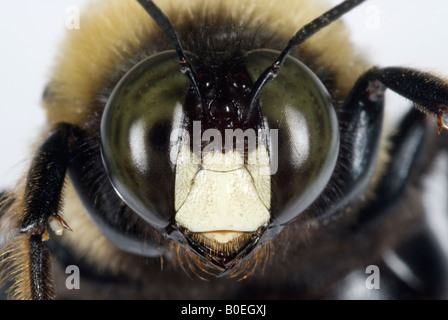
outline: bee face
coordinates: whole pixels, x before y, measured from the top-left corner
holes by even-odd
[[[334,168],[339,145],[336,115],[328,93],[318,78],[304,65],[294,58],[287,59],[284,72],[278,75],[274,84],[263,91],[255,116],[248,116],[248,97],[255,82],[262,72],[261,66],[269,65],[280,53],[275,51],[256,50],[245,53],[239,52],[232,53],[232,62],[214,60],[212,65],[206,65],[197,59],[190,59],[198,69],[198,79],[203,101],[198,101],[179,69],[175,51],[162,52],[148,58],[129,71],[116,86],[109,99],[101,121],[101,136],[102,158],[112,183],[124,202],[149,223],[172,239],[178,239],[173,230],[181,231],[186,238],[183,244],[201,253],[205,250],[199,242],[193,242],[190,238],[207,238],[212,251],[218,252],[209,259],[215,263],[220,259],[224,261],[220,266],[227,270],[226,264],[235,265],[233,258],[248,254],[247,246],[255,247],[258,241],[264,242],[272,239],[275,233],[271,231],[267,240],[263,233],[267,229],[276,229],[292,220],[314,201],[326,185]],[[228,254],[214,249],[215,241],[228,244]],[[287,188],[280,186],[286,178],[292,179]]]
[[[113,272],[134,262],[122,263],[128,257],[122,251],[152,258],[172,259],[173,246],[182,260],[183,255],[198,257],[200,268],[211,264],[214,275],[231,273],[250,261],[262,261],[267,253],[260,248],[285,248],[297,244],[295,253],[309,252],[303,246],[310,231],[320,216],[328,223],[324,211],[315,210],[328,202],[328,190],[334,191],[334,171],[338,166],[338,155],[346,150],[346,145],[341,146],[339,129],[346,126],[341,110],[352,87],[368,65],[344,39],[333,39],[330,35],[345,32],[337,22],[306,42],[288,57],[277,78],[262,90],[254,112],[248,112],[252,88],[263,72],[275,59],[296,30],[323,12],[324,6],[317,5],[289,27],[275,25],[276,11],[268,15],[269,2],[258,4],[254,14],[266,23],[251,25],[256,19],[234,17],[235,12],[222,10],[228,4],[206,7],[203,17],[194,2],[189,10],[198,14],[193,24],[175,9],[176,5],[160,3],[162,9],[173,22],[190,63],[197,74],[200,97],[179,66],[178,56],[173,47],[148,15],[131,0],[124,5],[89,7],[86,21],[81,18],[79,27],[67,31],[70,39],[56,65],[43,98],[50,128],[63,121],[74,126],[68,173],[71,181],[66,188],[66,209],[63,216],[76,232],[62,237],[61,245],[78,251],[100,269],[109,269],[107,259],[117,256]],[[363,33],[362,41],[389,31],[387,14],[398,11],[376,1],[371,1],[343,19],[355,19],[355,36]],[[129,11],[136,14],[137,25],[128,19],[121,20],[104,35],[93,21],[95,15],[103,17]],[[409,65],[400,54],[398,61],[376,56],[368,41],[370,61],[393,61],[387,64]],[[230,20],[212,18],[219,11]],[[61,11],[70,22],[73,11]],[[90,48],[81,55],[72,48]],[[431,59],[439,71],[443,64]],[[357,200],[349,210],[359,210]],[[83,218],[85,209],[93,222]],[[320,244],[331,241],[318,236]],[[305,254],[309,261],[321,259]],[[240,4],[238,8],[244,12],[248,7]],[[379,53],[399,51],[377,49]],[[96,30],[89,39],[87,30]],[[383,163],[381,147],[378,163]],[[332,229],[329,233],[344,238]],[[440,42],[436,50],[427,50],[440,53]],[[79,223],[75,228],[71,218]],[[309,4],[304,0],[301,9]],[[283,257],[289,255],[282,249]],[[321,252],[329,252],[325,246]],[[246,277],[244,266],[242,277]]]

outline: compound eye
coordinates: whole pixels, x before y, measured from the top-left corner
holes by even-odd
[[[156,228],[163,229],[169,224],[174,215],[174,194],[175,166],[170,158],[177,141],[170,142],[173,131],[177,131],[181,125],[182,115],[182,106],[189,87],[188,79],[179,71],[178,58],[174,51],[167,51],[152,56],[142,61],[129,71],[116,86],[109,99],[102,117],[101,128],[101,146],[103,161],[110,180],[116,191],[128,206]]]
[[[270,138],[268,142],[270,158],[272,199],[271,210],[271,225],[283,225],[293,219],[307,208],[321,193],[329,181],[337,159],[339,147],[339,133],[337,117],[329,95],[322,83],[310,69],[293,57],[288,57],[276,78],[265,87],[260,96],[260,107]],[[254,82],[264,70],[276,60],[280,52],[269,50],[256,50],[248,53],[246,57],[246,65],[249,74]]]

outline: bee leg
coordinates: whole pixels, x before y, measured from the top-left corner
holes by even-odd
[[[310,210],[310,215],[315,215],[323,220],[339,212],[358,199],[359,195],[366,190],[375,169],[381,138],[384,109],[384,97],[385,87],[377,81],[371,82],[367,77],[363,76],[355,84],[345,102],[343,108],[338,114],[340,129],[340,150],[335,169],[327,187],[320,198]]]
[[[69,228],[59,215],[64,182],[69,160],[69,141],[73,127],[67,124],[59,124],[50,133],[37,151],[27,177],[22,207],[20,233],[13,244],[17,253],[12,255],[14,260],[12,268],[16,274],[15,282],[18,283],[13,291],[17,291],[17,297],[21,299],[31,299],[42,300],[55,298],[52,281],[50,252],[43,242],[49,238],[48,226],[51,224],[56,225],[56,229]]]
[[[55,219],[64,224],[58,214],[61,206],[61,196],[69,159],[69,145],[68,141],[71,134],[71,126],[67,124],[60,124],[51,132],[47,138],[39,148],[33,162],[27,178],[27,184],[25,190],[25,213],[21,228],[21,233],[29,233],[35,235],[42,235],[44,241],[47,234],[47,226],[51,219]]]
[[[448,83],[446,80],[439,78],[432,74],[408,68],[394,67],[386,68],[373,68],[367,71],[364,77],[371,81],[379,81],[386,87],[394,91],[404,97],[410,100],[414,103],[415,107],[424,113],[435,115],[438,121],[438,126],[439,134],[442,128],[448,129]]]
[[[448,86],[444,81],[429,74],[406,69],[397,68],[377,69],[373,68],[359,78],[348,97],[340,114],[341,150],[337,167],[329,185],[333,185],[330,190],[338,189],[338,196],[333,196],[326,191],[326,201],[319,204],[327,217],[349,206],[352,200],[363,194],[375,167],[378,150],[383,112],[384,91],[389,88],[414,102],[416,108],[410,110],[399,125],[398,132],[391,140],[390,158],[374,191],[377,200],[373,199],[361,210],[353,228],[361,228],[367,226],[375,226],[374,222],[388,212],[400,197],[407,185],[425,169],[419,157],[431,157],[432,147],[425,142],[432,136],[424,113],[436,115],[440,122],[440,116],[445,112],[448,101]],[[399,245],[384,253],[379,265],[381,276],[382,289],[394,298],[401,297],[405,294],[415,297],[438,297],[447,279],[443,271],[446,264],[440,245],[436,243],[430,229],[422,224],[420,229]],[[365,274],[365,269],[361,269],[360,273]],[[360,286],[365,287],[364,279]],[[425,261],[423,267],[421,261]]]
[[[381,178],[376,185],[374,192],[376,196],[365,209],[361,211],[358,220],[360,225],[371,222],[376,219],[380,218],[380,214],[386,211],[402,193],[412,176],[419,172],[419,159],[428,156],[428,150],[425,149],[427,139],[430,134],[431,127],[427,125],[426,116],[415,109],[411,109],[401,122],[396,134],[390,140],[392,147],[389,153],[389,161]]]
[[[366,119],[370,120],[375,117],[375,108],[366,109],[365,106],[383,100],[384,89],[390,89],[413,102],[416,109],[410,111],[400,126],[399,134],[392,138],[391,160],[382,179],[376,189],[379,201],[369,209],[365,211],[360,219],[364,221],[368,220],[378,212],[387,208],[397,197],[404,187],[411,173],[415,168],[415,164],[422,149],[427,132],[427,128],[423,113],[437,116],[439,131],[446,126],[445,119],[448,115],[448,82],[431,74],[407,68],[391,67],[387,68],[372,68],[358,79],[344,107],[344,111],[351,115],[355,115],[357,123],[361,123],[361,127],[347,127],[344,133],[349,142],[354,140],[346,134],[355,136],[361,150],[372,146],[372,137],[367,129],[362,129]],[[350,150],[349,157],[357,163],[361,163],[360,159],[369,165],[373,162],[367,152],[362,154],[363,158],[359,158],[355,150]],[[370,179],[372,167],[365,165],[363,169],[364,175]],[[360,183],[361,179],[352,179],[352,185],[357,188],[365,185]],[[359,168],[352,167],[350,171],[359,172]],[[378,137],[374,131],[373,139],[377,141]],[[382,111],[378,118],[382,117]],[[369,114],[359,114],[364,112]]]
[[[328,188],[324,192],[323,196],[313,207],[320,212],[319,216],[324,219],[346,208],[366,190],[375,169],[381,135],[384,110],[384,93],[386,89],[390,89],[412,101],[417,109],[424,113],[436,116],[438,120],[439,131],[448,124],[448,83],[432,74],[405,68],[393,67],[389,68],[374,68],[370,69],[358,79],[347,98],[342,109],[339,113],[341,142],[339,158]],[[402,135],[402,146],[405,147],[406,137]]]

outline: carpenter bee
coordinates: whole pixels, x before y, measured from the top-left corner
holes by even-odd
[[[372,67],[352,46],[340,17],[354,13],[365,0],[346,0],[331,8],[323,1],[245,1],[116,0],[94,2],[83,10],[81,28],[67,34],[42,99],[49,123],[36,146],[28,169],[21,180],[1,194],[0,224],[1,280],[8,297],[20,299],[85,298],[189,298],[193,299],[284,298],[446,298],[446,258],[421,203],[422,177],[433,169],[435,162],[446,154],[447,143],[443,132],[448,126],[448,82],[434,74],[404,67]],[[387,88],[408,99],[413,106],[393,129],[385,125],[385,93]],[[78,269],[80,285],[74,288],[67,285],[67,267]]]

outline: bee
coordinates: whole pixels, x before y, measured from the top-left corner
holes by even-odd
[[[85,298],[234,298],[346,298],[356,289],[362,297],[397,298],[445,298],[446,284],[445,255],[433,235],[434,229],[426,222],[420,194],[422,177],[432,169],[435,162],[447,149],[444,131],[448,126],[448,82],[434,74],[404,67],[373,67],[353,48],[341,17],[357,9],[365,0],[348,0],[330,8],[322,1],[185,1],[116,0],[91,3],[84,11],[81,29],[67,34],[42,99],[49,123],[37,145],[24,178],[1,194],[0,220],[1,280],[10,298],[22,299]],[[412,107],[393,129],[384,124],[387,88],[412,101]],[[67,286],[67,270],[80,270],[78,288]]]

